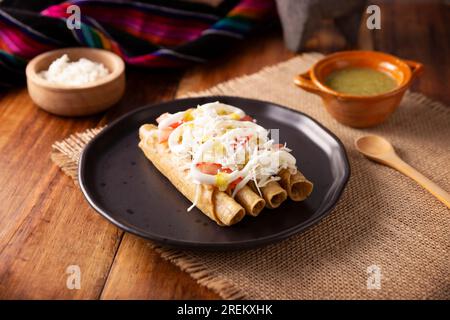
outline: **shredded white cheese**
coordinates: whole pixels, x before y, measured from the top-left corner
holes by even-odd
[[[173,114],[164,114],[158,120],[158,130],[162,140],[166,139],[171,152],[175,154],[189,164],[189,173],[188,178],[197,184],[215,185],[221,191],[226,190],[231,183],[235,182],[232,197],[250,181],[254,181],[258,192],[261,193],[259,189],[272,181],[276,181],[280,179],[277,175],[281,169],[287,169],[294,174],[296,170],[296,161],[285,144],[280,144],[269,137],[269,131],[259,125],[245,114],[243,110],[235,107],[217,102],[213,102]],[[192,207],[197,203],[197,195]]]
[[[50,82],[65,85],[77,86],[91,83],[108,75],[110,71],[101,63],[95,62],[85,58],[82,58],[77,61],[70,62],[66,53],[64,55],[52,62],[48,69],[39,73],[42,78]]]

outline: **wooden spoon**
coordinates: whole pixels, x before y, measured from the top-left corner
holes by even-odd
[[[419,172],[401,159],[396,153],[389,141],[379,136],[370,135],[358,138],[355,142],[356,149],[367,157],[372,160],[391,167],[408,176],[414,180],[427,190],[448,207],[450,208],[450,194],[445,191],[433,182]]]

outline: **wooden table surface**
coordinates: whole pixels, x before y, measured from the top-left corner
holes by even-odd
[[[182,71],[127,70],[127,90],[123,100],[105,114],[81,118],[64,118],[51,115],[34,106],[25,88],[18,88],[2,94],[0,104],[0,299],[50,299],[54,298],[107,299],[217,299],[218,295],[199,285],[186,274],[170,263],[160,258],[148,245],[146,241],[118,229],[93,211],[70,178],[64,175],[50,160],[51,144],[73,133],[107,123],[118,116],[145,104],[171,99],[180,94],[207,88],[234,77],[255,72],[265,66],[285,60],[295,55],[284,48],[279,28],[251,38],[214,61]],[[380,4],[382,15],[382,29],[371,33],[362,27],[359,47],[384,51],[425,63],[426,73],[413,85],[413,90],[422,92],[432,98],[450,104],[448,85],[450,78],[450,7],[438,1],[413,1],[412,5],[405,1],[371,1]],[[70,265],[79,265],[81,272],[81,289],[68,290],[66,268]]]

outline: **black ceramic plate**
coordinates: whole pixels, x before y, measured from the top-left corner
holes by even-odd
[[[127,114],[108,126],[87,145],[81,157],[79,171],[79,180],[83,193],[94,209],[118,227],[137,235],[169,245],[196,248],[233,249],[252,247],[281,240],[299,232],[316,223],[331,211],[338,200],[349,178],[350,172],[347,156],[342,144],[333,134],[306,115],[272,103],[235,97],[205,97],[177,100],[145,107]],[[268,129],[279,129],[280,141],[286,141],[297,160],[301,170],[314,184],[314,189],[310,197],[304,202],[285,201],[280,207],[274,210],[265,209],[257,218],[247,217],[233,227],[220,227],[196,209],[186,212],[191,203],[148,161],[138,146],[138,128],[145,123],[155,123],[155,119],[164,112],[172,113],[212,101],[218,101],[239,107],[257,120],[259,124]]]

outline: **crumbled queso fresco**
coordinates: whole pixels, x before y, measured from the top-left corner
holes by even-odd
[[[66,53],[64,55],[52,62],[48,69],[39,73],[40,76],[49,82],[66,85],[81,85],[91,83],[108,75],[109,71],[102,63],[98,63],[85,58],[82,58],[77,61],[70,62]]]

